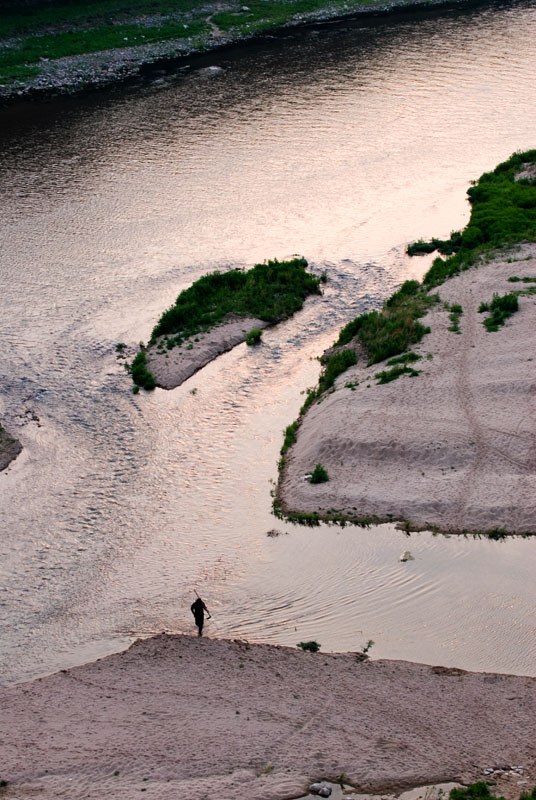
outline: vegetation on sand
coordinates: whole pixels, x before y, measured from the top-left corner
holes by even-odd
[[[262,330],[258,329],[254,329],[249,331],[246,337],[246,344],[249,346],[253,346],[258,344],[261,342],[262,334]]]
[[[460,318],[463,313],[463,309],[461,305],[457,304],[452,304],[450,307],[450,312],[449,317],[451,324],[448,329],[449,331],[457,333],[461,333],[459,324]]]
[[[305,642],[301,642],[296,645],[300,648],[304,651],[313,652],[318,652],[321,645],[314,640]]]
[[[436,248],[451,254],[446,259],[436,258],[421,283],[415,280],[406,281],[384,304],[381,309],[365,313],[350,321],[341,331],[334,348],[340,348],[352,343],[353,347],[338,351],[327,359],[316,389],[309,390],[298,419],[286,428],[279,466],[281,478],[289,448],[295,443],[297,432],[308,406],[322,395],[330,382],[327,366],[332,358],[350,352],[349,363],[355,363],[355,349],[365,349],[369,365],[388,359],[387,364],[391,369],[375,373],[379,383],[386,383],[406,374],[414,377],[420,373],[410,366],[422,357],[408,349],[431,330],[419,321],[441,298],[429,291],[451,277],[477,264],[482,255],[490,255],[493,249],[525,240],[536,241],[536,184],[524,179],[516,181],[516,175],[536,162],[536,149],[522,153],[517,153],[490,173],[486,173],[469,188],[468,193],[472,209],[469,223],[463,232],[453,233],[448,241],[432,240],[433,247],[418,242],[412,252],[428,252]],[[284,511],[277,493],[273,502],[275,515],[300,523],[316,525],[322,520],[343,523],[348,520],[357,524],[368,524],[381,521],[376,519],[364,520],[333,512],[321,513]],[[523,292],[513,292],[480,307],[480,311],[490,311],[490,316],[484,323],[489,330],[496,330],[518,307],[518,295],[533,293],[535,288],[531,287]],[[459,333],[459,323],[463,310],[459,303],[449,307],[451,330]],[[510,282],[535,283],[536,278],[511,276]],[[347,388],[354,388],[358,384],[346,382]],[[429,352],[427,360],[434,356]],[[495,532],[487,532],[491,538]]]
[[[312,484],[316,484],[323,483],[329,481],[329,476],[327,470],[319,463],[317,463],[311,475],[310,482]]]
[[[418,281],[413,280],[404,282],[401,288],[388,299],[382,309],[363,314],[347,324],[340,333],[336,346],[346,344],[356,337],[366,351],[369,365],[400,354],[419,341],[430,330],[419,321],[440,298],[436,295],[429,295]]]
[[[504,797],[497,797],[491,794],[488,783],[481,781],[465,787],[454,788],[450,791],[449,796],[450,800],[504,800]],[[521,792],[519,800],[536,800],[536,786],[529,792]]]
[[[401,364],[393,367],[389,370],[384,370],[374,374],[378,384],[385,384],[397,379],[399,377],[403,375],[407,375],[411,377],[415,377],[419,375],[421,371],[412,368]]]
[[[146,355],[145,351],[140,351],[135,357],[131,366],[131,372],[132,378],[135,384],[148,390],[153,390],[156,385],[155,376],[147,369]]]
[[[497,293],[494,293],[492,301],[489,303],[482,302],[479,307],[479,313],[490,312],[490,316],[482,321],[488,332],[496,332],[500,326],[504,325],[505,321],[517,311],[519,306],[517,293],[512,292],[500,297]]]
[[[161,335],[173,336],[182,340],[199,332],[211,329],[231,314],[256,317],[266,322],[274,323],[288,317],[301,308],[306,297],[311,294],[320,293],[320,280],[306,271],[307,261],[303,258],[296,258],[289,261],[269,261],[263,264],[258,264],[248,271],[236,269],[224,273],[216,272],[204,276],[179,294],[174,305],[164,312],[152,332],[152,343]]]
[[[475,264],[478,256],[492,249],[515,243],[524,240],[534,241],[536,237],[536,185],[527,179],[515,180],[516,176],[527,164],[536,163],[536,149],[520,153],[516,153],[491,172],[485,173],[467,190],[468,198],[471,205],[471,213],[469,223],[461,234],[455,253],[446,259],[436,258],[423,280],[427,289],[440,285],[445,279],[462,271]]]

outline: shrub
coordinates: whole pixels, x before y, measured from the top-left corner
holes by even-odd
[[[135,384],[149,390],[154,390],[156,383],[153,373],[147,369],[146,356],[146,352],[142,351],[135,356],[131,366],[131,372],[132,378]]]
[[[329,481],[329,476],[327,471],[319,462],[315,467],[311,475],[310,483],[317,484]]]
[[[261,342],[262,330],[258,329],[253,329],[246,335],[246,344],[249,346],[257,345]]]
[[[305,642],[301,642],[296,645],[300,648],[304,651],[317,652],[320,650],[321,645],[314,640]]]
[[[490,303],[481,303],[479,307],[479,313],[490,311],[490,316],[483,321],[488,332],[496,332],[500,326],[504,325],[505,321],[519,309],[518,296],[514,291],[505,295],[501,296],[495,293]]]

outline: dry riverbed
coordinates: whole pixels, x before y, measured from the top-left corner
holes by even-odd
[[[311,781],[323,778],[334,780],[343,773],[345,783],[361,791],[391,797],[411,787],[450,781],[472,782],[490,775],[485,769],[516,767],[518,771],[501,772],[503,782],[513,784],[506,796],[519,797],[520,790],[533,787],[535,772],[534,720],[536,713],[536,678],[477,673],[398,661],[359,661],[355,654],[323,654],[261,644],[164,634],[134,644],[129,650],[80,667],[0,691],[3,724],[0,739],[1,779],[9,782],[2,797],[131,798],[141,791],[159,800],[181,797],[212,800],[280,800],[304,796]]]
[[[356,365],[337,378],[336,390],[308,409],[298,431],[296,444],[290,449],[279,485],[279,497],[285,511],[326,514],[333,511],[353,519],[398,520],[408,528],[437,528],[444,531],[536,533],[536,360],[536,295],[519,296],[519,309],[495,332],[488,332],[478,311],[480,303],[515,290],[526,289],[536,283],[508,282],[509,276],[536,278],[536,244],[524,244],[446,282],[437,289],[441,299],[421,322],[432,329],[412,350],[422,358],[410,365],[421,373],[414,377],[407,375],[381,385],[374,375],[387,368],[384,361],[367,368],[364,353]],[[314,485],[306,478],[318,462],[328,471],[329,481]],[[446,303],[462,305],[458,334],[448,329],[452,324]]]

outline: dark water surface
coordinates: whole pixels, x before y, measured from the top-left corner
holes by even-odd
[[[290,644],[315,637],[326,650],[356,649],[374,639],[372,655],[535,675],[536,541],[515,539],[502,543],[417,534],[408,539],[389,525],[373,529],[301,529],[275,521],[269,510],[282,429],[297,415],[303,389],[316,381],[319,355],[347,320],[384,298],[404,277],[421,275],[426,262],[405,257],[404,243],[463,226],[469,216],[464,197],[468,182],[521,148],[536,147],[536,2],[516,2],[466,13],[317,31],[213,58],[223,72],[184,71],[90,97],[13,108],[0,114],[0,197],[2,202],[0,416],[25,445],[24,453],[0,479],[0,606],[2,682],[7,683],[84,661],[126,645],[135,636],[161,630],[192,631],[193,587],[205,597],[214,615],[207,633]],[[302,314],[266,333],[262,348],[237,347],[174,391],[132,396],[128,378],[114,352],[116,343],[146,340],[158,314],[191,282],[210,269],[247,264],[293,253],[305,254],[315,271],[326,270],[330,279],[324,297],[308,301]],[[416,560],[402,565],[397,558],[409,548]],[[284,535],[266,537],[274,526]]]

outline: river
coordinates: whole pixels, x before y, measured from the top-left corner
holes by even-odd
[[[525,538],[500,542],[399,532],[389,525],[372,528],[295,527],[271,516],[271,497],[283,428],[296,417],[304,389],[317,381],[318,357],[348,319],[380,302],[406,277],[420,277],[428,261],[405,256],[406,242],[462,228],[469,216],[464,194],[470,181],[517,150],[536,147],[536,2],[525,0],[458,12],[333,25],[211,56],[215,71],[194,66],[164,71],[127,86],[79,97],[15,106],[1,112],[0,153],[2,221],[0,419],[24,444],[24,452],[0,478],[0,572],[1,680],[5,685],[99,657],[155,631],[193,631],[189,606],[197,589],[213,613],[206,634],[293,645],[314,638],[327,650],[357,650],[372,638],[371,655],[478,669],[536,675],[536,542]],[[315,272],[327,271],[325,295],[310,300],[296,317],[266,332],[261,348],[236,347],[175,390],[135,395],[114,345],[146,340],[157,317],[186,286],[206,272],[294,254],[304,254]],[[416,560],[400,564],[399,555],[409,548]]]

